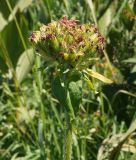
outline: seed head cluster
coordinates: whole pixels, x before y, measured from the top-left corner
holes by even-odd
[[[62,17],[59,21],[55,21],[46,25],[41,26],[40,30],[36,31],[34,31],[31,35],[30,40],[34,45],[36,49],[37,52],[42,56],[46,58],[47,57],[57,61],[61,66],[66,65],[69,67],[73,66],[72,67],[74,68],[80,65],[84,65],[90,59],[88,58],[93,58],[97,56],[97,53],[99,53],[103,51],[104,45],[104,39],[94,24],[81,24],[76,20],[70,20],[66,17]]]

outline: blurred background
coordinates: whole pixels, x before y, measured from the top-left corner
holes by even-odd
[[[106,85],[95,79],[91,79],[94,85],[95,91],[91,90],[85,83],[83,89],[83,101],[78,115],[75,133],[73,136],[73,160],[96,160],[99,149],[103,140],[109,136],[113,136],[119,133],[123,133],[127,131],[131,123],[136,117],[136,32],[136,0],[0,0],[0,160],[62,160],[64,130],[65,126],[64,119],[64,110],[52,94],[50,84],[53,75],[55,70],[54,66],[44,62],[40,57],[36,55],[34,50],[29,41],[29,37],[33,30],[39,29],[42,24],[46,24],[54,20],[58,20],[65,15],[71,18],[79,20],[82,23],[94,23],[99,29],[106,41],[105,50],[98,58],[92,67],[100,73],[113,80],[113,85]],[[134,133],[124,142],[116,159],[123,160],[136,159],[136,137]]]

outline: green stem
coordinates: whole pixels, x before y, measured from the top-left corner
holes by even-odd
[[[66,112],[67,120],[66,122],[67,124],[66,134],[65,143],[64,158],[64,160],[71,160],[72,152],[72,142],[73,144],[72,139],[72,122],[71,122],[68,114]]]
[[[71,160],[72,152],[72,142],[73,144],[72,139],[72,131],[73,133],[72,127],[72,123],[75,118],[74,110],[73,109],[73,105],[72,107],[70,96],[68,91],[67,94],[66,106],[69,110],[69,113],[66,109],[65,116],[66,114],[66,128],[67,126],[66,130],[65,145],[64,156],[64,160]]]
[[[66,106],[67,109],[68,107],[69,111],[69,116],[72,117],[73,121],[75,118],[75,116],[73,107],[71,103],[71,99],[68,91],[67,93]]]

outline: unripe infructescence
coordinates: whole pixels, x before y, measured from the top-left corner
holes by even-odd
[[[88,24],[78,24],[78,20],[70,20],[66,17],[64,17],[58,21],[55,21],[47,25],[43,25],[40,29],[39,31],[34,31],[31,35],[30,40],[34,45],[40,55],[44,57],[49,57],[53,60],[59,61],[58,62],[58,64],[62,65],[66,65],[67,63],[67,67],[73,66],[71,67],[75,68],[81,65],[85,65],[89,58],[93,58],[97,56],[97,53],[102,52],[104,47],[104,39],[95,26],[96,25]]]

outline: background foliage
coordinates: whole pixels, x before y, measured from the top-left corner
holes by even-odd
[[[83,89],[83,101],[76,121],[74,138],[73,157],[74,160],[93,160],[97,159],[97,154],[103,140],[119,133],[125,133],[128,129],[131,123],[135,119],[136,103],[136,0],[130,0],[68,0],[0,0],[0,160],[40,160],[44,159],[49,160],[58,160],[62,159],[64,130],[65,126],[64,119],[64,111],[52,93],[50,87],[50,83],[55,72],[55,64],[44,63],[42,59],[34,54],[34,50],[30,44],[28,38],[33,30],[35,30],[43,23],[47,24],[53,20],[57,20],[65,15],[71,18],[77,19],[82,23],[95,23],[104,36],[106,40],[105,52],[99,56],[97,62],[91,67],[114,81],[113,85],[106,85],[97,81],[96,79],[92,79],[95,90],[91,90],[85,83]],[[132,135],[126,138],[116,159],[120,160],[135,159],[136,149],[135,131]],[[46,69],[40,69],[43,65]],[[109,146],[107,151],[113,146]]]

